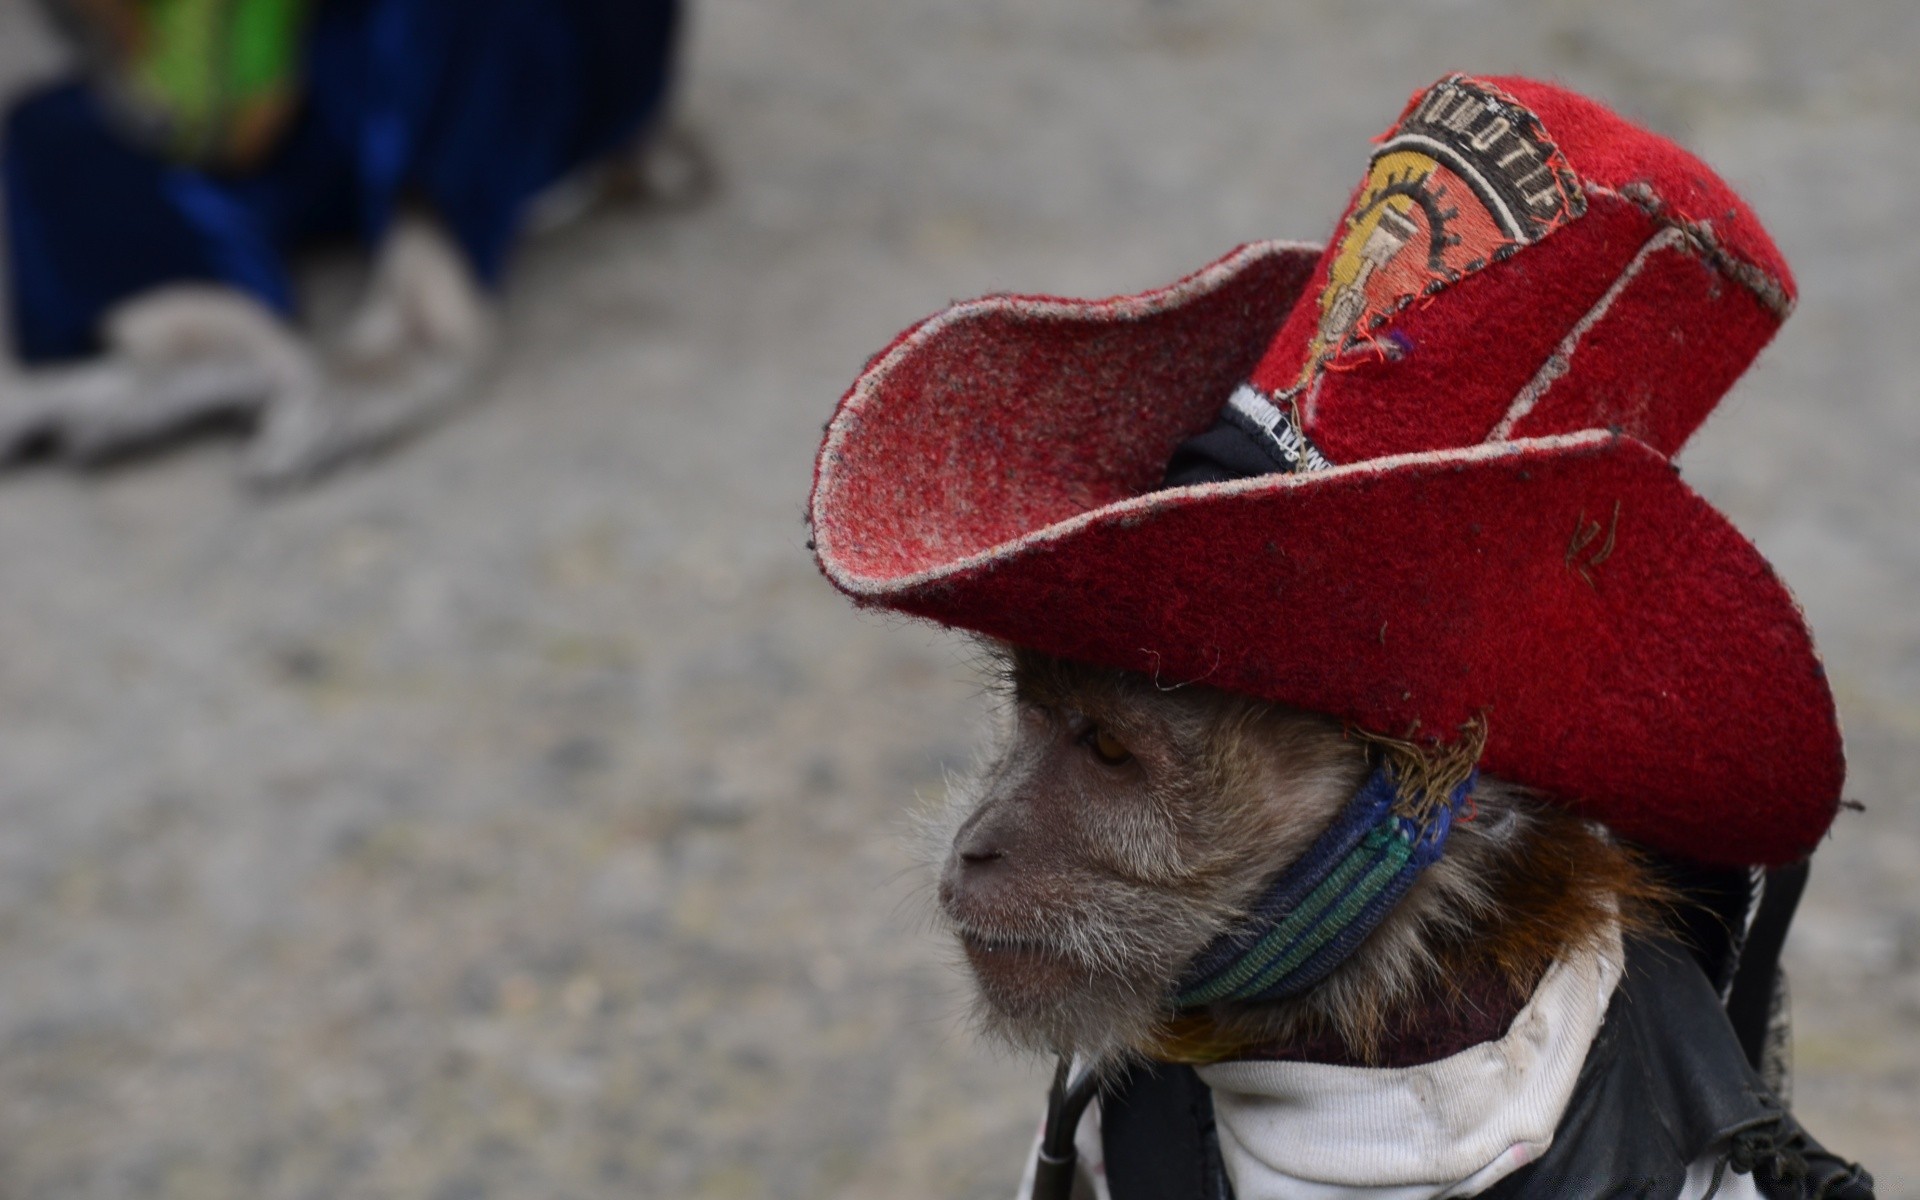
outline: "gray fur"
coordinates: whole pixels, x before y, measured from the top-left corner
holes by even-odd
[[[1199,688],[1173,694],[1121,673],[1087,672],[1065,686],[1103,692],[1108,703],[1152,713],[1183,749],[1184,769],[1155,783],[1151,814],[1127,813],[1121,805],[1090,817],[1100,870],[1062,883],[1043,903],[988,921],[942,905],[951,932],[1003,944],[1041,947],[1076,964],[1081,980],[1035,1009],[998,1004],[983,983],[976,1011],[985,1030],[1016,1047],[1040,1053],[1071,1053],[1108,1066],[1147,1050],[1173,1012],[1168,998],[1196,953],[1243,916],[1271,881],[1317,837],[1368,776],[1367,750],[1333,721]],[[1536,823],[1537,802],[1517,787],[1483,777],[1474,792],[1475,819],[1456,823],[1446,852],[1355,954],[1308,994],[1276,1003],[1216,1005],[1207,1012],[1216,1027],[1251,1041],[1277,1041],[1331,1029],[1350,1045],[1370,1045],[1396,1008],[1413,1002],[1439,969],[1434,947],[1467,938],[1492,915],[1494,900],[1485,883],[1495,865],[1521,852]],[[923,816],[921,831],[926,859],[950,875],[957,869],[958,840],[990,805],[1003,804],[1035,752],[1010,726],[971,770],[950,781],[945,806]]]

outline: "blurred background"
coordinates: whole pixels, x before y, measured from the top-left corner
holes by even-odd
[[[477,407],[396,453],[296,494],[264,501],[232,486],[233,444],[214,441],[100,475],[30,468],[0,490],[0,1198],[996,1197],[1010,1194],[1042,1101],[1042,1067],[999,1055],[966,1028],[963,986],[928,923],[906,815],[966,759],[987,716],[963,642],[930,629],[855,615],[814,573],[801,519],[819,427],[868,354],[945,301],[995,289],[1097,295],[1161,285],[1253,237],[1325,238],[1379,133],[1411,91],[1451,69],[1556,76],[1691,146],[1745,193],[1799,274],[1799,312],[1683,457],[1686,477],[1753,537],[1800,596],[1825,652],[1849,739],[1854,800],[1822,851],[1791,942],[1800,1117],[1835,1150],[1866,1161],[1891,1197],[1920,1197],[1920,425],[1914,200],[1920,185],[1920,9],[1908,0],[1427,0],[712,0],[692,6],[679,107],[717,165],[720,189],[698,208],[610,210],[521,247],[506,282],[500,356]],[[0,0],[0,83],[13,90],[56,72],[65,56],[27,0]],[[316,305],[355,268],[322,262],[311,275]]]

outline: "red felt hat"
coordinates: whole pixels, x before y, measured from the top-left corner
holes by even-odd
[[[1377,148],[1331,247],[1255,243],[1163,290],[1099,301],[997,296],[954,306],[906,331],[870,363],[838,407],[819,456],[811,512],[818,561],[831,582],[862,604],[915,614],[1053,654],[1331,713],[1377,733],[1443,742],[1484,721],[1483,770],[1547,793],[1649,846],[1715,864],[1784,863],[1808,854],[1834,815],[1845,770],[1833,701],[1801,610],[1752,544],[1679,478],[1671,458],[1776,330],[1795,294],[1785,262],[1746,205],[1695,157],[1592,102],[1546,83],[1453,76],[1416,95]],[[1267,437],[1300,469],[1229,482],[1159,489],[1171,451],[1227,410]]]

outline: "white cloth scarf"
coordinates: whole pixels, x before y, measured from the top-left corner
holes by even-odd
[[[1237,1200],[1430,1200],[1474,1196],[1546,1152],[1623,970],[1623,955],[1617,930],[1602,950],[1554,964],[1504,1036],[1430,1063],[1400,1068],[1368,1068],[1301,1062],[1231,1061],[1197,1069],[1211,1090],[1222,1155]],[[1097,1200],[1109,1200],[1097,1103],[1076,1132],[1085,1192]],[[1679,1200],[1701,1200],[1713,1172],[1713,1154],[1693,1165]],[[1751,1177],[1728,1172],[1715,1200],[1761,1200]],[[1030,1155],[1020,1197],[1030,1196],[1034,1166]]]

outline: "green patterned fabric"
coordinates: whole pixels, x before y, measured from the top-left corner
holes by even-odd
[[[1370,903],[1383,894],[1412,857],[1412,838],[1392,824],[1374,828],[1302,902],[1267,932],[1229,971],[1177,998],[1181,1006],[1190,1007],[1240,995],[1255,996],[1268,990],[1296,970],[1337,935],[1353,925]]]
[[[1471,794],[1476,776],[1470,775],[1439,801],[1428,803],[1424,794],[1404,795],[1392,768],[1382,763],[1334,821],[1298,859],[1281,872],[1243,918],[1199,954],[1173,992],[1174,1006],[1187,1010],[1225,1001],[1261,1001],[1299,994],[1325,978],[1373,932],[1424,869],[1439,858],[1454,820]]]
[[[297,99],[303,58],[302,41],[312,0],[54,0],[64,24],[75,31],[111,79],[111,90],[139,132],[174,158],[195,163],[226,164],[252,160],[266,151]]]

